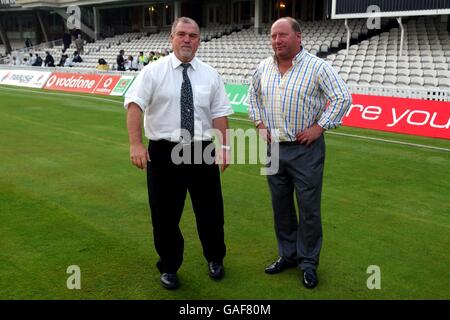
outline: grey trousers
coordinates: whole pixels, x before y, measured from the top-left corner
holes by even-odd
[[[322,242],[321,207],[321,195],[325,154],[325,142],[323,135],[308,147],[295,143],[279,143],[279,153],[269,151],[269,161],[279,161],[279,169],[277,173],[268,176],[268,182],[271,194],[276,236],[278,241],[279,256],[298,261],[300,269],[311,268],[316,269],[319,263],[319,259]],[[299,211],[298,219],[294,201],[294,190]]]

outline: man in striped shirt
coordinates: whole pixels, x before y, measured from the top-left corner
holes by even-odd
[[[279,256],[278,260],[266,267],[265,272],[269,274],[277,273],[291,267],[299,266],[302,271],[304,287],[313,288],[318,284],[317,270],[322,242],[321,212],[320,210],[325,150],[323,131],[341,126],[343,117],[351,104],[351,95],[345,83],[327,62],[305,51],[302,47],[300,25],[294,18],[285,17],[276,21],[271,27],[271,43],[275,54],[261,62],[254,73],[249,90],[249,117],[254,121],[255,125],[269,142],[268,151],[271,162],[278,161],[278,171],[268,176],[268,181],[271,194]],[[294,201],[294,189],[300,213],[298,221]],[[279,147],[274,149],[274,143]]]

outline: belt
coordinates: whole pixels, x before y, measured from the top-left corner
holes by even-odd
[[[161,144],[175,146],[180,144],[188,146],[189,145],[193,145],[197,144],[208,145],[214,141],[210,140],[206,140],[194,141],[188,143],[182,142],[175,142],[163,139],[161,140],[149,140],[149,143],[154,144]]]

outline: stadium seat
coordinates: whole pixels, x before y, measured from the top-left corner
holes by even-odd
[[[438,86],[439,88],[448,89],[450,88],[450,78],[439,78],[438,81]]]
[[[382,86],[383,81],[384,77],[385,76],[379,75],[372,75],[372,80],[371,78],[370,85],[373,86]]]
[[[436,63],[435,66],[435,70],[448,70],[448,64],[446,63]]]
[[[410,80],[410,86],[414,88],[422,88],[424,83],[424,79],[419,77],[411,77]]]
[[[360,74],[362,75],[364,74],[368,75],[372,75],[373,73],[373,68],[369,66],[363,66]]]
[[[410,60],[409,67],[411,69],[422,69],[422,66],[420,62],[411,62]]]
[[[423,72],[423,77],[425,78],[427,77],[432,78],[436,78],[437,74],[438,73],[434,70],[428,69],[424,69]]]
[[[346,82],[348,79],[348,73],[343,72],[345,73],[339,72],[339,74],[344,81]]]
[[[360,77],[359,74],[355,73],[350,73],[347,80],[347,84],[357,84],[359,80]]]
[[[385,75],[392,75],[396,76],[397,74],[397,69],[393,67],[389,68],[387,67],[385,70]]]
[[[397,76],[410,76],[410,70],[408,69],[397,69]]]
[[[435,78],[424,78],[424,87],[427,88],[434,88],[438,86],[438,80]]]
[[[373,70],[372,74],[375,75],[384,75],[386,71],[385,68],[379,67],[375,67]]]
[[[392,75],[386,75],[384,76],[383,85],[387,85],[392,86],[390,85],[395,85],[397,80],[397,77]]]
[[[423,75],[423,70],[419,69],[411,69],[410,72],[410,76],[413,77],[413,76],[416,77],[422,77]]]
[[[448,70],[438,70],[436,71],[437,75],[437,78],[449,78],[450,80],[450,71]]]
[[[371,81],[372,77],[370,74],[361,74],[359,80],[359,84],[364,85],[369,85]]]
[[[410,79],[408,76],[399,76],[398,75],[396,84],[402,86],[406,87],[409,86],[411,80]]]

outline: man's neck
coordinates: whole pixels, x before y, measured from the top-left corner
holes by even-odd
[[[276,57],[279,70],[282,75],[284,75],[284,73],[292,67],[293,63],[293,61],[298,54],[300,51],[301,53],[302,48],[300,48],[300,50],[293,55],[294,56],[284,58]]]

